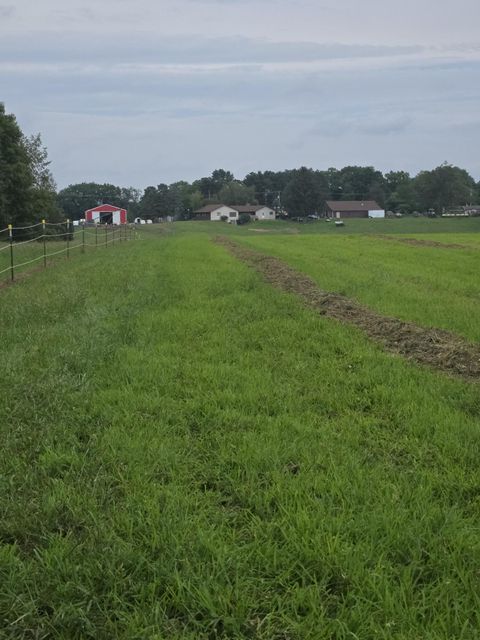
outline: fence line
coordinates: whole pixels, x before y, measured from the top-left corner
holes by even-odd
[[[6,233],[5,246],[0,246],[0,276],[9,272],[12,282],[19,269],[42,260],[45,268],[48,259],[66,253],[66,258],[70,258],[70,250],[81,248],[81,253],[85,253],[87,247],[98,249],[123,242],[135,239],[136,235],[135,227],[129,224],[116,227],[115,225],[76,226],[69,220],[59,223],[52,223],[43,221],[29,226],[15,227],[9,225],[6,229],[0,230],[0,234]],[[30,258],[35,247],[36,242],[42,254]],[[60,249],[52,252],[52,243],[65,245]],[[95,242],[88,241],[86,236],[95,236]],[[24,239],[30,233],[35,233],[35,237]],[[59,233],[47,233],[47,227],[53,230]],[[3,254],[7,250],[10,254]]]

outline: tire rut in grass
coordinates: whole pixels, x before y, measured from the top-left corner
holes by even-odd
[[[411,238],[399,238],[392,236],[380,234],[374,236],[379,239],[395,242],[412,246],[423,247],[428,247],[446,249],[452,249],[475,250],[476,247],[455,243],[446,243],[430,240]]]
[[[306,305],[322,314],[361,329],[369,337],[382,345],[387,351],[399,354],[415,362],[426,365],[441,371],[475,381],[480,380],[480,347],[455,334],[441,329],[423,327],[391,317],[384,316],[342,295],[321,290],[310,277],[297,271],[277,258],[259,253],[240,245],[225,237],[216,237],[215,242],[223,246],[233,255],[251,266],[264,277],[266,281],[279,289],[300,296]]]

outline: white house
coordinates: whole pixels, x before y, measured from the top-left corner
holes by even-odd
[[[229,206],[221,204],[211,204],[194,211],[195,219],[200,220],[221,221],[236,222],[241,214],[247,214],[259,220],[275,220],[275,211],[264,205],[235,205]]]
[[[235,208],[220,204],[211,204],[194,211],[195,219],[200,220],[204,220],[219,221],[223,220],[232,221],[237,221],[239,214]]]
[[[240,213],[245,213],[258,220],[275,220],[275,211],[267,206],[263,205],[231,205]]]

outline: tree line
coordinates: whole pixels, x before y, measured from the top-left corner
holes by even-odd
[[[375,200],[385,209],[406,214],[433,211],[440,213],[465,205],[480,203],[480,185],[463,169],[445,163],[432,170],[421,172],[413,177],[403,171],[392,171],[384,174],[372,167],[348,166],[341,169],[333,168],[323,171],[302,167],[298,169],[279,171],[251,172],[242,180],[237,180],[229,170],[217,169],[208,177],[204,177],[191,183],[183,181],[147,187],[143,192],[132,188],[127,189],[107,184],[84,183],[69,186],[58,193],[58,204],[69,217],[80,218],[85,210],[102,202],[112,202],[128,209],[131,217],[160,218],[171,216],[177,219],[188,219],[194,216],[194,211],[206,204],[220,203],[228,205],[265,204],[280,212],[286,212],[293,217],[323,212],[326,200]]]
[[[0,102],[0,229],[4,228],[10,223],[17,225],[26,224],[41,217],[54,221],[61,220],[64,216],[59,202],[56,185],[49,167],[48,153],[42,142],[40,134],[29,136],[25,136],[21,130],[14,115],[6,113],[4,105]]]
[[[430,211],[438,213],[468,204],[478,204],[480,200],[480,184],[464,169],[444,163],[432,170],[424,170],[413,176],[403,170],[384,173],[370,166],[350,166],[320,170],[305,167],[281,171],[258,171],[250,173],[240,180],[227,170],[217,169],[209,176],[190,182],[180,181],[149,186],[142,191],[132,187],[121,187],[113,184],[83,183],[73,184],[57,192],[56,186],[50,170],[47,151],[42,143],[40,134],[28,137],[23,134],[14,116],[6,113],[4,105],[0,103],[0,229],[10,222],[17,225],[44,217],[54,220],[68,218],[73,220],[82,218],[86,209],[108,202],[129,210],[129,217],[190,219],[196,209],[210,203],[237,204],[265,204],[280,212],[286,212],[291,216],[302,216],[323,212],[326,200],[375,200],[385,209],[406,214]]]

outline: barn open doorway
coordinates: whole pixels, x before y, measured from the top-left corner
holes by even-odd
[[[113,213],[111,212],[101,212],[100,215],[100,220],[99,220],[101,224],[105,224],[112,225],[113,223]]]
[[[110,225],[120,225],[127,224],[127,212],[126,210],[110,204],[105,203],[85,212],[86,223],[93,222]]]

